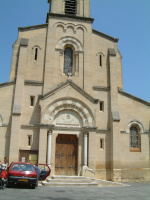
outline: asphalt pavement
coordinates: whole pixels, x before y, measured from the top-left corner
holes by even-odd
[[[25,188],[24,187],[6,188],[4,190],[0,190],[0,200],[9,200],[7,199],[16,200],[150,200],[150,183],[128,183],[129,186],[121,186],[89,187],[52,187],[40,186],[35,189]]]

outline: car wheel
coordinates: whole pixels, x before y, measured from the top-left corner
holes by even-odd
[[[8,189],[9,187],[10,189],[12,185],[9,181],[7,184]]]
[[[0,189],[4,188],[3,187],[3,182],[0,178]]]
[[[32,184],[31,187],[33,189],[35,189],[36,185],[34,184]]]

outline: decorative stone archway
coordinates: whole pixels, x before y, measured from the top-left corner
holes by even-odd
[[[75,98],[69,97],[65,97],[63,98],[57,99],[48,105],[44,110],[42,114],[40,131],[39,158],[40,161],[44,160],[42,156],[47,155],[46,161],[48,165],[52,163],[51,170],[52,168],[52,174],[55,174],[55,166],[56,158],[55,160],[56,154],[55,150],[56,148],[56,139],[59,134],[71,135],[75,135],[79,138],[78,151],[78,166],[81,170],[78,170],[78,174],[83,174],[82,168],[84,164],[84,170],[87,170],[88,166],[95,167],[95,160],[93,161],[95,158],[95,147],[92,147],[96,140],[96,132],[95,121],[94,116],[90,108],[83,102]],[[89,163],[88,160],[92,160]],[[44,151],[42,150],[44,146]],[[88,149],[93,149],[89,151]],[[82,149],[81,147],[82,144]]]
[[[82,121],[82,126],[91,127],[92,127],[96,124],[95,123],[94,117],[89,107],[82,102],[77,99],[71,98],[63,98],[55,101],[48,106],[43,115],[44,121],[47,121],[47,124],[54,124],[55,116],[60,112],[64,110],[69,111],[69,112],[72,111],[78,114],[80,117]]]
[[[144,128],[141,122],[140,122],[136,120],[133,120],[129,122],[126,127],[126,133],[128,133],[129,135],[131,126],[137,126],[139,128],[140,132],[140,133],[144,133]]]
[[[77,38],[69,36],[65,36],[67,37],[63,37],[59,39],[56,45],[56,49],[55,50],[60,52],[59,55],[59,61],[60,59],[59,65],[59,69],[61,74],[64,74],[64,69],[63,71],[64,65],[64,51],[66,47],[70,47],[73,51],[73,59],[74,57],[73,66],[73,71],[74,75],[78,76],[79,74],[79,62],[80,64],[84,61],[80,61],[80,59],[83,60],[83,46],[82,44]]]
[[[76,38],[69,36],[65,36],[67,37],[60,38],[57,43],[56,45],[56,49],[60,50],[58,49],[64,50],[64,47],[67,45],[72,45],[74,47],[75,51],[83,51],[83,46],[80,41]]]

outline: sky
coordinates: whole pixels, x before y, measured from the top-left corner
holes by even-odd
[[[144,100],[150,102],[150,0],[91,0],[91,18],[94,18],[93,29],[97,30],[111,36],[115,38],[119,38],[118,47],[122,57],[123,81],[123,90],[128,93]],[[18,34],[18,27],[23,27],[46,23],[46,16],[49,9],[49,5],[46,0],[0,0],[0,83],[8,82],[11,63],[12,51],[12,46],[17,38]]]

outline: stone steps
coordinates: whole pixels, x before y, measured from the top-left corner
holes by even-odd
[[[46,181],[49,183],[61,183],[65,182],[66,183],[71,183],[69,182],[74,183],[91,183],[92,181],[88,179],[86,180],[77,180],[71,179],[73,180],[69,179],[71,180],[64,179],[66,180],[61,180],[55,179],[57,180],[53,179],[47,179]]]
[[[90,179],[80,176],[54,176],[51,178],[47,178],[47,180],[46,181],[42,181],[42,185],[44,186],[61,187],[97,187],[98,185],[98,183],[94,182]]]
[[[52,176],[51,179],[58,180],[87,180],[87,178],[82,176],[64,176],[58,175],[60,176]]]

